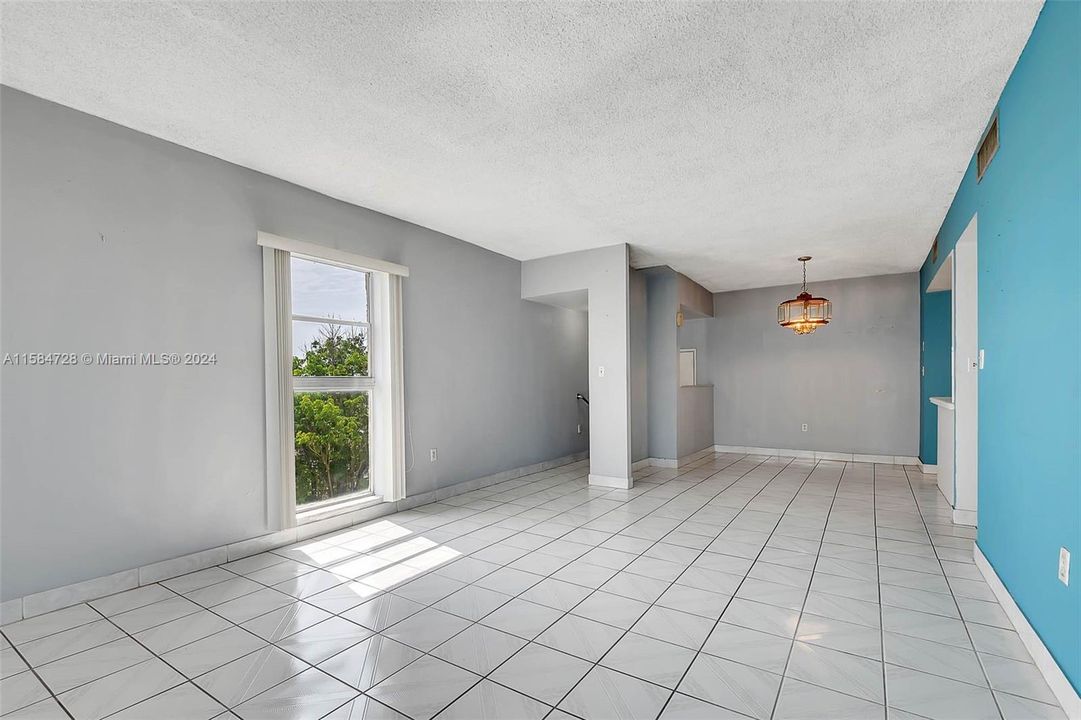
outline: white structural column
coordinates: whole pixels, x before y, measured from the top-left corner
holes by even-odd
[[[538,302],[588,310],[588,327],[590,447],[590,484],[611,487],[627,488],[632,487],[629,366],[630,340],[629,297],[629,251],[625,244],[525,261],[522,265],[522,298]]]
[[[977,526],[978,474],[978,392],[979,378],[977,226],[977,218],[975,214],[953,250],[953,361],[953,400],[955,407],[954,457],[955,491],[953,502],[955,523]]]

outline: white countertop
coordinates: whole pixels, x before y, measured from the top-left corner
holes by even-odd
[[[933,404],[945,409],[954,410],[955,406],[952,397],[930,397],[930,402]]]

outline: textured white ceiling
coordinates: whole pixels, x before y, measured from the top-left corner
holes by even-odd
[[[799,254],[812,254],[811,280],[907,271],[919,267],[1042,4],[1025,2],[728,2],[576,3],[220,2],[214,3],[2,2],[2,81],[8,85],[330,195],[432,228],[521,259],[627,241],[635,265],[667,264],[716,291],[796,282]]]

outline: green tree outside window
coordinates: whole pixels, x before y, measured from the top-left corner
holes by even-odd
[[[369,487],[369,397],[367,392],[334,392],[294,393],[296,502],[298,506],[363,491]],[[293,376],[366,376],[368,372],[368,350],[364,334],[351,326],[326,324],[303,354],[293,358]]]

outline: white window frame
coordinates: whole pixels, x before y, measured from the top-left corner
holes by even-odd
[[[326,510],[345,504],[363,504],[364,500],[374,495],[373,478],[374,467],[370,456],[374,425],[375,378],[377,374],[373,364],[377,355],[373,347],[373,336],[371,320],[372,272],[337,262],[328,262],[319,258],[292,252],[290,258],[346,269],[362,274],[364,285],[367,320],[346,320],[329,317],[306,315],[291,313],[292,323],[300,322],[320,324],[334,324],[339,326],[363,329],[368,347],[368,376],[292,376],[293,393],[336,393],[364,392],[368,394],[369,486],[365,490],[309,503],[295,508],[298,518],[321,516]],[[295,498],[295,468],[294,464],[293,490]]]
[[[266,511],[268,527],[282,529],[365,507],[372,502],[399,500],[405,496],[404,448],[404,381],[401,283],[409,268],[390,262],[369,258],[346,251],[259,232],[257,242],[263,248],[264,276],[265,375],[266,379],[267,493]],[[332,387],[320,378],[294,378],[292,374],[292,320],[325,321],[321,318],[293,317],[291,310],[290,256],[367,272],[369,322],[337,321],[344,325],[368,325],[369,376],[335,379]],[[293,395],[295,389],[348,391],[353,388],[370,392],[369,493],[355,494],[309,504],[299,517],[295,503]]]

